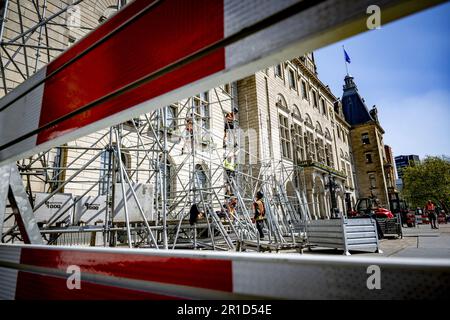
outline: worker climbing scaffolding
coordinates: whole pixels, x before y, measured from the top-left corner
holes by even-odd
[[[237,165],[235,162],[234,157],[232,154],[228,154],[230,155],[227,155],[225,159],[224,158],[223,166],[225,170],[225,177],[224,181],[225,187],[225,194],[227,195],[231,195],[232,191],[231,184],[230,186],[231,180],[235,178],[236,174],[235,170],[236,170]]]
[[[225,115],[224,131],[223,144],[223,148],[226,149],[228,145],[232,145],[233,147],[237,147],[237,143],[235,139],[235,130],[237,127],[236,123],[237,121],[236,117],[238,112],[238,110],[235,106],[231,112],[227,112]]]

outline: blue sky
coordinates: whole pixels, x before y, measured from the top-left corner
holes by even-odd
[[[367,32],[315,51],[315,56],[319,77],[324,83],[329,85],[335,95],[341,98],[344,79],[346,73],[342,45],[344,45],[350,57],[349,72],[354,77],[360,93],[365,99],[367,106],[377,105],[380,121],[386,132],[384,137],[385,143],[393,148],[394,156],[404,154],[417,154],[422,158],[426,155],[450,155],[450,2],[385,25],[380,29]]]

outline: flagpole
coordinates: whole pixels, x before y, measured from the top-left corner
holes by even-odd
[[[345,60],[344,58],[346,70],[347,76],[349,76],[348,65],[346,58]],[[344,53],[345,56],[345,48],[343,44],[342,46]]]

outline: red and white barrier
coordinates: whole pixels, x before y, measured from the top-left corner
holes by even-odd
[[[25,245],[0,245],[0,299],[216,299],[394,299],[408,299],[441,297],[450,295],[450,259],[428,259],[369,257],[354,257],[287,254],[227,253],[176,250],[121,249],[99,248],[77,248]],[[371,274],[369,267],[374,265],[380,268],[380,290],[369,289],[367,283]],[[74,267],[79,269],[80,288],[70,289],[67,283],[73,274]]]

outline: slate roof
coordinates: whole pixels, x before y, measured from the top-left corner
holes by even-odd
[[[371,116],[367,107],[359,93],[356,85],[353,80],[353,77],[347,75],[345,78],[345,84],[343,88],[344,92],[343,91],[342,101],[341,99],[344,116],[347,122],[352,126],[365,123],[371,121],[376,121]]]

